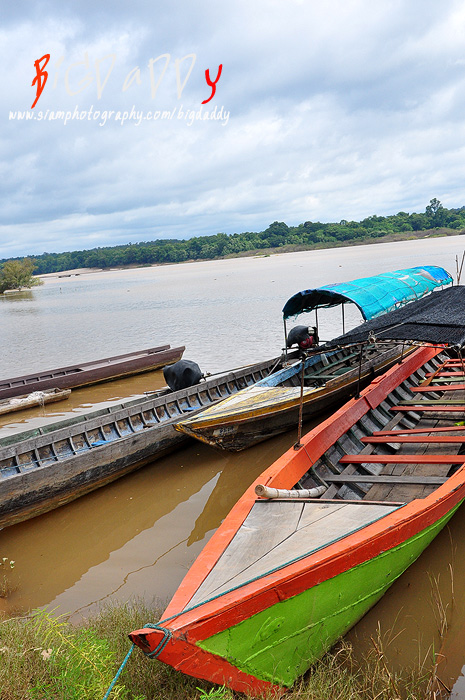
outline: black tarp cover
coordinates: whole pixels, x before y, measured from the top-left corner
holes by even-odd
[[[465,346],[465,286],[453,286],[433,293],[419,300],[363,324],[329,342],[326,346],[343,345],[366,342],[372,335],[378,340],[400,340],[425,342],[460,347]]]

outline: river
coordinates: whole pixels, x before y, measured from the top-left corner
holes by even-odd
[[[183,357],[197,361],[203,372],[216,372],[277,356],[284,344],[281,309],[288,298],[299,290],[402,268],[426,264],[443,266],[455,276],[456,258],[465,250],[465,237],[460,236],[226,260],[47,277],[43,286],[0,298],[2,377],[6,378],[168,343],[187,346]],[[17,590],[0,603],[7,614],[45,605],[73,615],[73,619],[90,614],[102,602],[113,600],[125,601],[135,596],[167,602],[198,553],[247,486],[294,442],[295,434],[286,434],[238,454],[223,454],[196,443],[57,510],[0,532],[0,554],[17,562],[10,576]],[[452,698],[465,697],[463,630],[465,626],[465,544],[461,535],[465,526],[465,512],[462,508],[429,548],[349,635],[359,654],[368,649],[379,625],[388,642],[387,655],[402,668],[412,664],[435,649],[445,655],[439,667],[441,680],[454,687]],[[154,390],[164,384],[161,371],[72,392],[70,400],[6,417],[0,421],[0,437]],[[319,313],[320,334],[324,340],[341,333],[340,309]],[[362,321],[357,308],[346,314],[346,327]],[[314,317],[302,317],[298,322],[312,323]]]

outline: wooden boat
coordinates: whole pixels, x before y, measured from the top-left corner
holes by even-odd
[[[398,360],[405,349],[394,343],[390,346],[367,345],[362,352],[355,347],[316,351],[301,363],[281,371],[217,405],[191,417],[186,417],[176,425],[177,429],[212,446],[233,451],[238,451],[297,426],[300,415],[304,420],[312,418],[343,402]],[[343,313],[345,304],[350,303],[357,305],[365,321],[376,318],[420,298],[438,288],[451,284],[453,278],[442,268],[431,265],[401,270],[303,291],[292,296],[284,305],[283,314],[285,329],[287,319],[305,312],[341,305]],[[318,316],[314,330],[318,333]]]
[[[133,399],[114,406],[25,432],[0,439],[0,526],[6,526],[48,511],[112,481],[152,461],[178,447],[187,440],[187,436],[174,430],[173,424],[184,414],[199,410],[256,382],[280,366],[280,358],[273,359],[230,372],[176,392],[158,394],[142,399]]]
[[[42,391],[35,391],[29,394],[19,396],[7,399],[0,400],[0,415],[2,415],[27,409],[27,408],[39,406],[46,404],[60,401],[68,398],[71,393],[71,389],[63,389],[53,388]]]
[[[288,687],[367,612],[401,573],[420,555],[465,499],[465,425],[454,425],[465,411],[465,363],[450,360],[441,348],[428,346],[416,350],[302,439],[300,448],[289,450],[246,491],[194,563],[159,622],[130,633],[131,640],[150,656],[164,662],[189,675],[219,683],[256,697]]]
[[[304,421],[315,417],[347,399],[376,376],[385,371],[405,353],[405,349],[396,342],[387,346],[371,344],[364,348],[361,356],[360,349],[354,346],[320,352],[303,360],[303,383],[302,378],[302,362],[298,362],[281,370],[217,404],[192,416],[188,416],[175,425],[176,429],[212,446],[231,451],[239,451],[298,426],[300,410]]]
[[[90,385],[154,370],[169,364],[177,362],[181,358],[185,347],[172,348],[168,345],[157,347],[98,360],[41,372],[37,374],[26,375],[8,379],[0,380],[0,399],[8,398],[24,394],[28,391],[41,391],[52,388],[72,388]]]

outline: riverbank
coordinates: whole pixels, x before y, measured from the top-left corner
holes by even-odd
[[[105,608],[97,616],[73,626],[63,618],[55,618],[47,612],[39,611],[31,616],[0,621],[0,684],[2,700],[42,700],[47,697],[56,700],[98,700],[103,698],[130,647],[127,632],[159,618],[158,609],[139,601],[131,605],[125,604]],[[373,642],[372,649],[361,665],[357,663],[349,645],[342,643],[313,667],[311,671],[286,695],[286,700],[425,700],[442,698],[434,667],[419,667],[399,675],[390,670],[385,660],[382,640],[379,635]],[[159,662],[147,658],[136,647],[110,695],[109,700],[237,700],[244,697],[223,688],[186,676]]]
[[[394,243],[406,241],[413,241],[443,237],[453,237],[465,234],[465,229],[456,230],[454,229],[440,228],[417,231],[411,231],[387,234],[381,237],[318,243],[310,245],[296,244],[286,244],[280,247],[256,249],[244,251],[219,257],[190,259],[184,261],[148,264],[138,265],[134,264],[101,268],[78,268],[43,274],[34,276],[41,280],[69,278],[104,272],[111,272],[144,268],[176,266],[201,262],[210,262],[255,257],[266,257],[291,253],[351,248],[384,243]]]

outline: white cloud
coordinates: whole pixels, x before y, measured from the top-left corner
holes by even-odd
[[[448,207],[464,205],[464,181],[465,11],[458,0],[438,4],[435,0],[357,0],[238,2],[214,3],[208,0],[194,4],[181,0],[162,6],[116,1],[103,10],[101,4],[85,2],[72,9],[52,0],[47,5],[32,1],[28,15],[21,4],[10,6],[0,36],[7,76],[0,102],[4,122],[0,135],[0,174],[3,195],[0,201],[0,257],[133,241],[263,229],[276,218],[294,224],[310,219],[327,221],[362,218],[370,214],[423,209],[431,197],[438,196]],[[95,121],[9,121],[9,110],[29,109],[33,99],[33,61],[47,52],[51,53],[49,80],[35,110],[53,110],[132,110],[197,110],[210,91],[203,74],[207,67],[214,77],[220,62],[224,66],[215,97],[203,110],[223,107],[230,112],[228,123],[176,119],[119,124],[109,119],[103,127]],[[176,60],[195,52],[196,62],[181,99],[177,99]],[[169,52],[171,58],[154,100],[151,95],[149,61]],[[115,63],[99,101],[96,92],[95,61],[114,53]],[[87,54],[92,82],[77,96],[66,93],[65,72],[75,90],[88,68],[73,65]],[[138,65],[142,82],[122,93],[124,80]],[[163,60],[154,65],[154,80],[160,77]],[[57,60],[64,56],[54,88]]]

